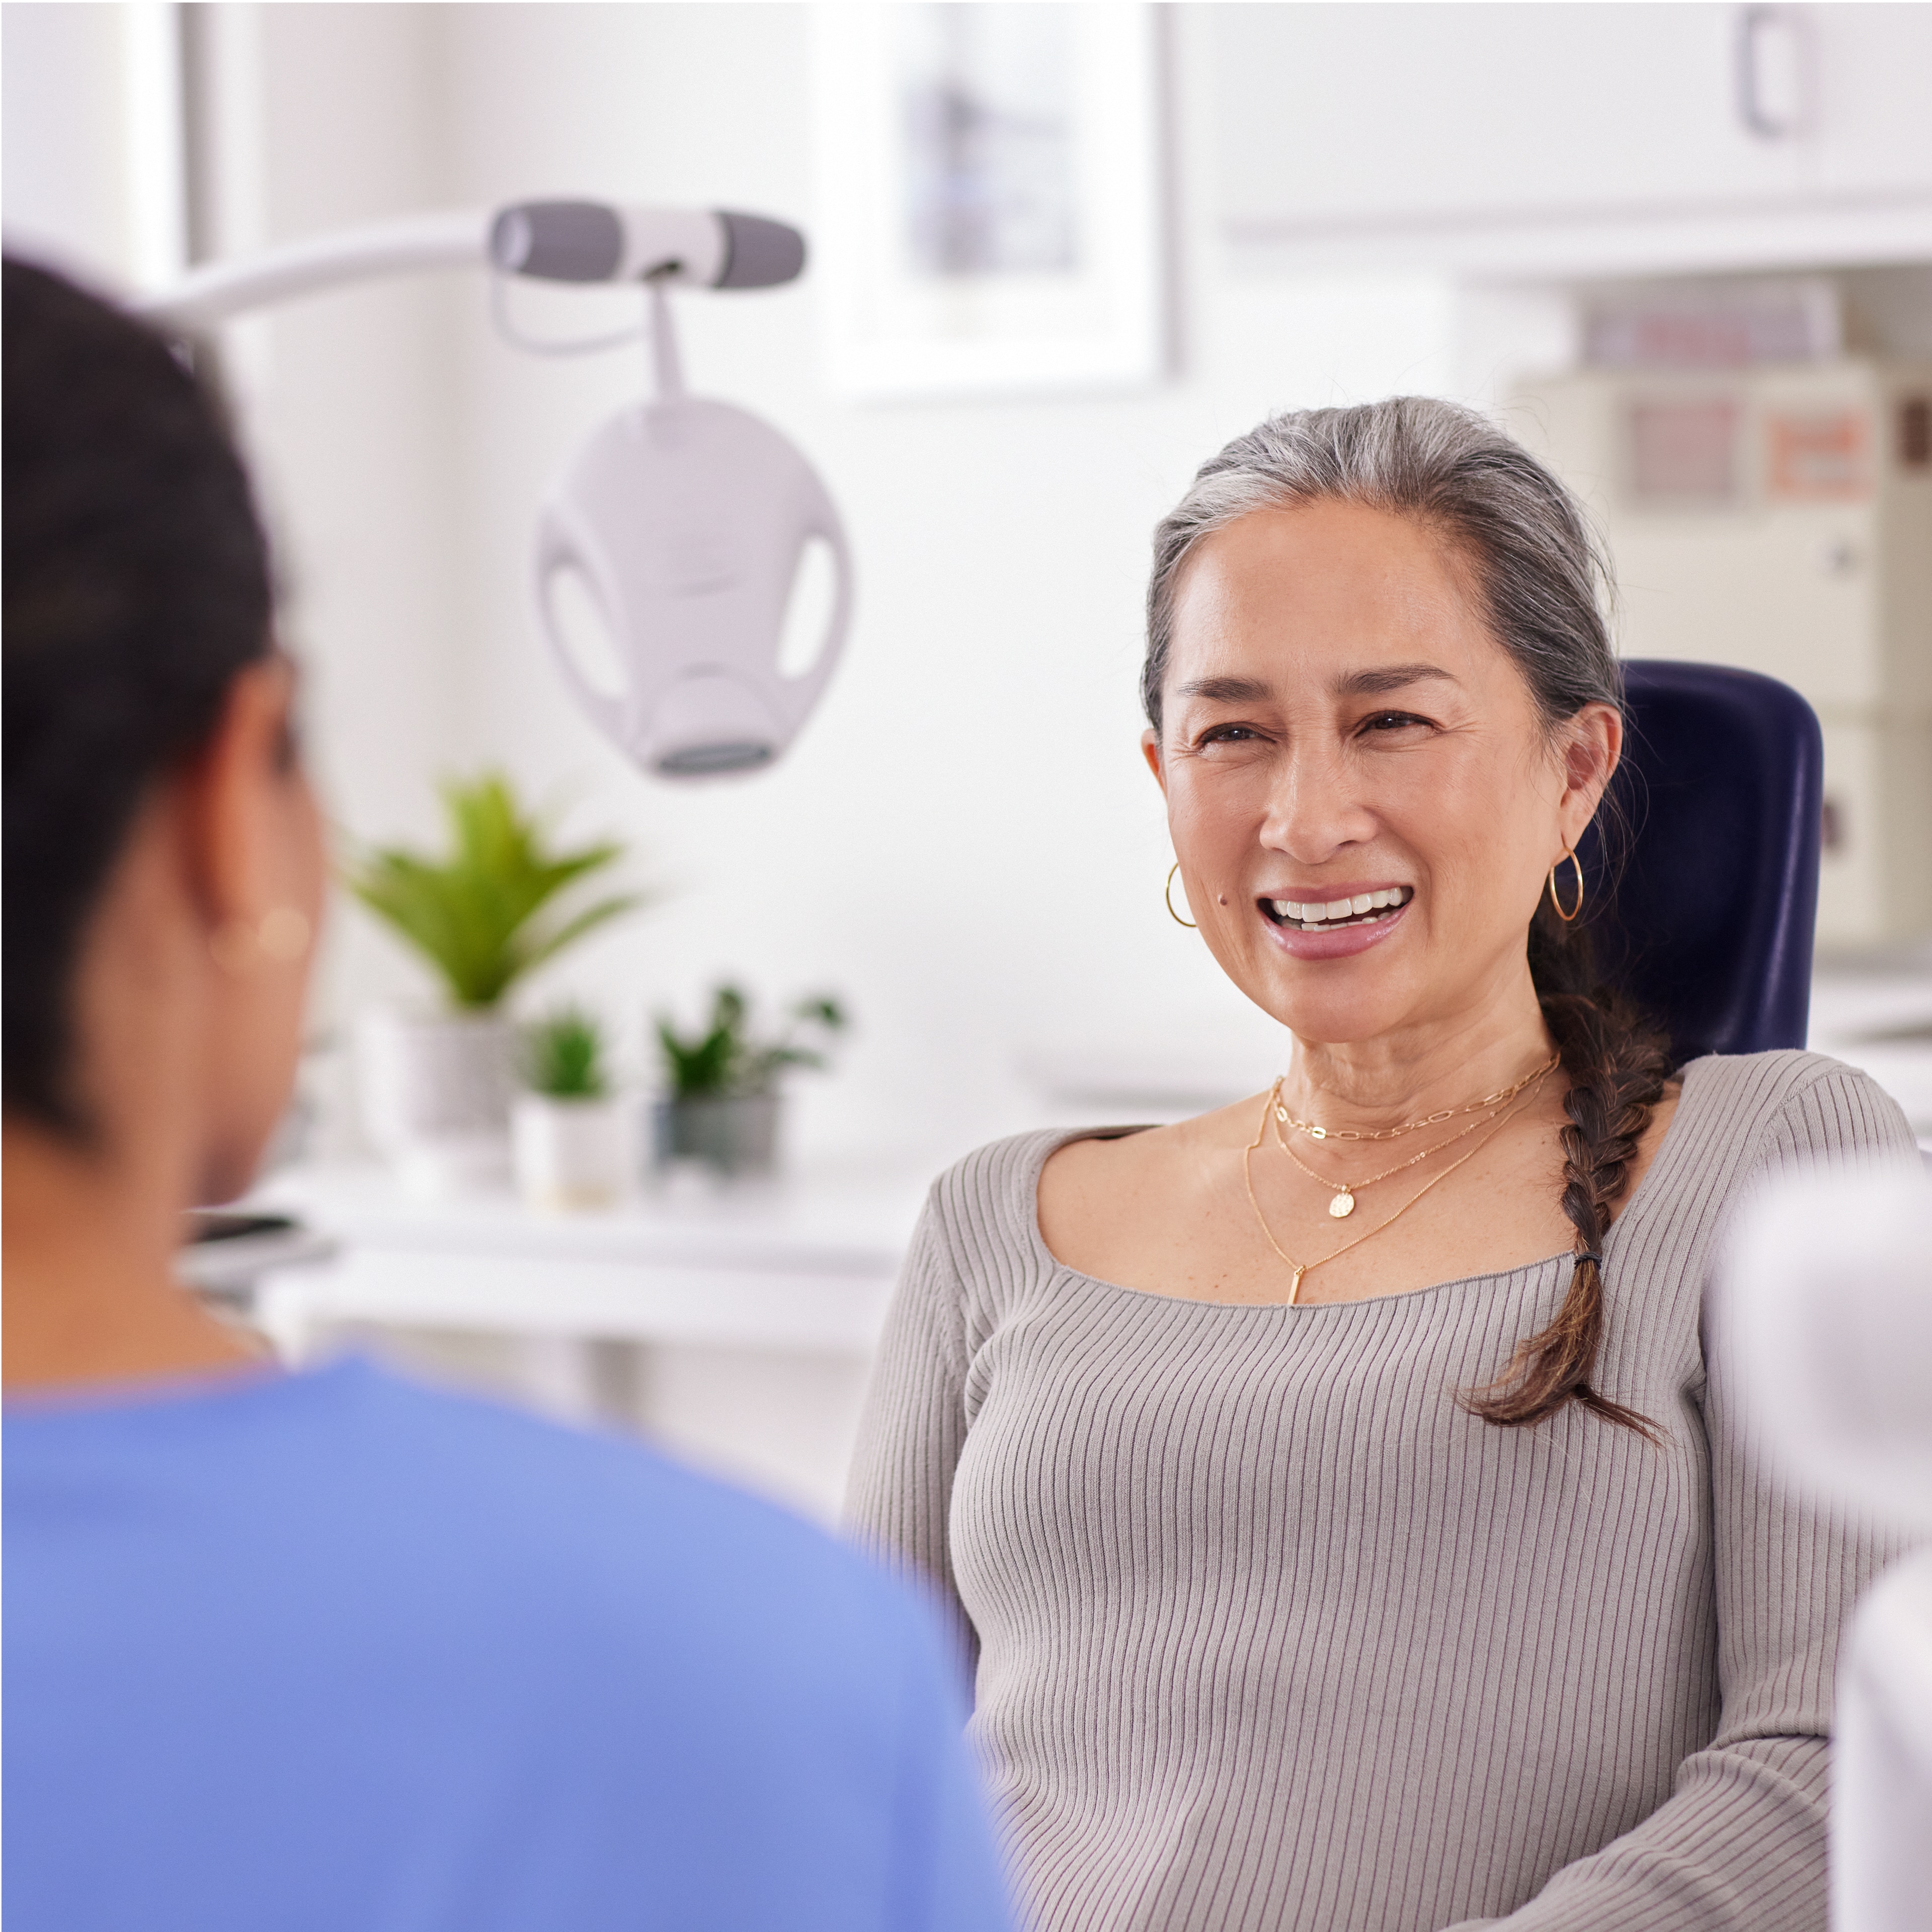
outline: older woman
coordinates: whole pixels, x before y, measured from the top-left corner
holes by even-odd
[[[1021,1136],[972,1154],[935,1186],[893,1312],[854,1478],[854,1516],[867,1539],[940,1588],[977,1654],[977,1730],[1036,1925],[1058,1932],[1510,1927],[1822,1928],[1830,1676],[1842,1616],[1886,1551],[1783,1493],[1760,1467],[1723,1366],[1702,1347],[1700,1301],[1727,1204],[1767,1165],[1811,1154],[1882,1158],[1911,1146],[1899,1109],[1856,1071],[1802,1052],[1674,1063],[1666,1041],[1589,974],[1575,850],[1618,760],[1620,686],[1587,529],[1558,482],[1480,418],[1443,404],[1406,400],[1274,418],[1215,458],[1156,534],[1145,672],[1146,758],[1164,792],[1185,901],[1222,968],[1293,1035],[1287,1070],[1264,1094],[1176,1127]]]

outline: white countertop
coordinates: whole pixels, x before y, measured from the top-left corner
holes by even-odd
[[[249,1198],[249,1208],[292,1214],[337,1246],[332,1262],[265,1274],[257,1292],[256,1317],[290,1357],[307,1354],[319,1330],[368,1324],[864,1355],[874,1347],[930,1177],[810,1169],[775,1180],[717,1185],[682,1174],[606,1210],[566,1214],[538,1212],[506,1193],[434,1202],[412,1198],[380,1167],[291,1168],[272,1177]]]

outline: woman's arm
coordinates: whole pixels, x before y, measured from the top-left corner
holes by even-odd
[[[845,1513],[848,1528],[861,1546],[932,1594],[958,1639],[969,1672],[976,1663],[978,1640],[958,1595],[950,1557],[948,1525],[953,1477],[965,1436],[964,1317],[960,1284],[946,1240],[936,1187],[917,1225],[888,1318],[868,1396],[848,1490]]]
[[[1766,1466],[1761,1434],[1743,1419],[1734,1371],[1723,1352],[1708,1352],[1703,1418],[1709,1445],[1720,1712],[1716,1736],[1680,1766],[1672,1796],[1634,1830],[1555,1874],[1534,1900],[1507,1918],[1465,1922],[1450,1932],[1473,1932],[1477,1925],[1526,1932],[1820,1932],[1826,1924],[1826,1803],[1833,1679],[1839,1641],[1857,1595],[1905,1546],[1863,1523],[1840,1520],[1794,1494]],[[1768,1127],[1756,1164],[1760,1170],[1803,1160],[1869,1167],[1918,1157],[1912,1134],[1898,1106],[1864,1075],[1836,1067],[1791,1096]]]

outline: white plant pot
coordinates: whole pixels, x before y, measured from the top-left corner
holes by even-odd
[[[614,1097],[567,1098],[525,1093],[516,1098],[511,1114],[514,1168],[519,1192],[533,1206],[556,1212],[607,1208],[627,1190],[633,1162],[632,1119],[635,1108]]]
[[[394,1166],[410,1191],[436,1198],[501,1188],[510,1178],[508,1113],[514,1086],[515,1033],[509,1022],[494,1015],[422,1013],[380,1007],[364,1015],[358,1030],[358,1072],[364,1131],[372,1145]]]

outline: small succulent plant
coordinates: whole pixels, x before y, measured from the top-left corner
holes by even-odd
[[[772,1039],[760,1040],[751,1034],[749,1004],[740,988],[727,983],[715,989],[707,1025],[688,1035],[680,1034],[666,1015],[658,1017],[656,1029],[667,1084],[674,1098],[684,1100],[752,1095],[769,1092],[782,1070],[791,1066],[818,1067],[825,1064],[824,1046],[848,1024],[842,1005],[831,994],[817,994],[800,999],[787,1010],[782,1030]]]

